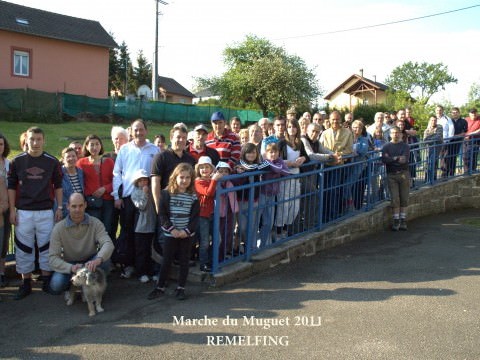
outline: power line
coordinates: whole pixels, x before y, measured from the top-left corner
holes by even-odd
[[[390,25],[418,20],[433,17],[447,14],[466,10],[480,6],[479,4],[466,7],[452,10],[433,14],[412,18],[394,21],[378,24],[358,27],[346,29],[336,30],[325,32],[313,34],[301,35],[281,38],[273,39],[274,40],[285,40],[292,39],[309,37],[327,35],[338,33],[354,31],[372,28]]]

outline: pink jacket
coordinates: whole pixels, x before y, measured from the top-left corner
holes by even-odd
[[[227,203],[226,198],[228,195],[229,202],[231,209],[232,213],[238,213],[239,209],[239,207],[237,199],[236,191],[231,191],[221,196],[220,197],[220,217],[226,217],[227,215]],[[229,188],[233,187],[233,185],[230,181],[227,181],[222,183],[221,182],[221,186],[225,188]]]

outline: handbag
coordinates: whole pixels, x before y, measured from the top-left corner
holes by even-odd
[[[103,199],[90,195],[88,196],[86,196],[87,206],[87,208],[93,209],[97,209],[102,208],[103,204]]]
[[[103,198],[99,198],[91,195],[86,195],[88,196],[85,196],[87,203],[87,208],[94,209],[98,209],[102,208],[103,204]],[[102,186],[101,168],[103,161],[103,157],[100,161],[99,174],[100,185]]]

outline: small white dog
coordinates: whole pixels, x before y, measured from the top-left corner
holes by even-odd
[[[67,305],[73,305],[75,298],[75,292],[77,287],[82,288],[82,299],[88,303],[89,316],[95,316],[96,312],[103,312],[104,310],[101,305],[103,295],[106,289],[107,285],[105,272],[101,268],[97,268],[95,272],[91,272],[85,266],[77,271],[71,280],[72,284],[69,291],[65,294],[65,298]]]

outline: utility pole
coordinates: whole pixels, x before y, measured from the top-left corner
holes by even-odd
[[[154,101],[158,101],[158,87],[157,83],[158,73],[158,25],[159,15],[162,15],[161,14],[158,9],[160,3],[164,5],[168,5],[168,3],[162,0],[155,0],[156,4],[155,17],[156,22],[155,31],[155,39],[154,58],[153,62],[154,64],[152,72],[152,89],[153,99]]]

